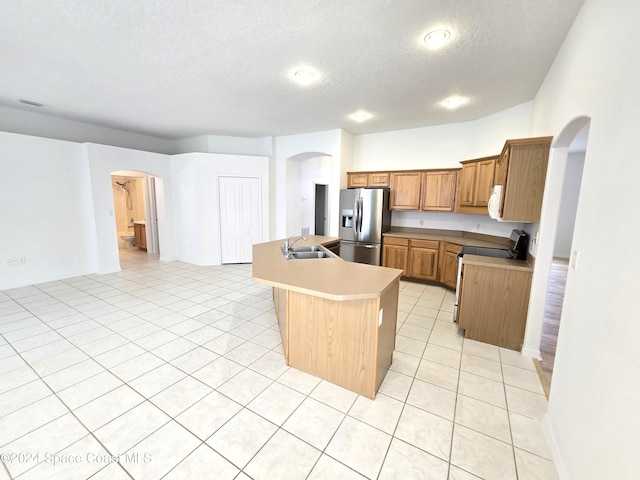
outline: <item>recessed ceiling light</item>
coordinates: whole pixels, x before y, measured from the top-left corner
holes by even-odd
[[[309,69],[300,69],[295,71],[293,75],[294,80],[299,83],[306,85],[314,82],[318,78],[315,72]]]
[[[350,115],[350,118],[355,121],[360,123],[369,120],[373,115],[369,112],[361,110]]]
[[[427,46],[431,48],[437,48],[441,47],[446,43],[447,43],[451,36],[451,32],[445,29],[438,29],[440,30],[435,30],[429,33],[424,37],[424,41]]]
[[[460,96],[454,95],[443,100],[440,104],[446,108],[451,109],[458,108],[470,102],[469,98]]]

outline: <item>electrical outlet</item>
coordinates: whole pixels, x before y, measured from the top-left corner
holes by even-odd
[[[420,220],[419,222],[420,226],[423,226],[424,224],[424,220]]]
[[[21,256],[23,257],[16,257],[8,258],[6,261],[6,266],[9,266],[7,267],[22,265],[27,263],[27,260],[25,256]]]

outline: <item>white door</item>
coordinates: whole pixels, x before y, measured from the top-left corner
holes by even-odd
[[[256,177],[219,177],[219,191],[221,230],[221,263],[250,263],[252,259],[252,244],[261,242],[261,209],[260,180]]]

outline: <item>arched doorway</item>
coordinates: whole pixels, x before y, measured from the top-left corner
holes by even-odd
[[[158,236],[156,194],[156,178],[144,172],[127,170],[119,170],[111,172],[111,177],[115,223],[117,238],[117,244],[122,266],[122,254],[132,253],[159,254],[160,245]]]
[[[568,268],[576,267],[577,253],[571,247],[582,174],[582,166],[585,160],[590,121],[589,117],[578,117],[568,124],[556,138],[553,143],[549,163],[541,221],[539,241],[533,278],[523,353],[536,357],[544,350],[543,363],[538,363],[539,372],[549,388],[555,353],[555,346],[561,320],[562,302],[565,280],[562,279],[563,272],[558,269],[558,259],[565,257]]]
[[[287,158],[287,210],[286,223],[288,236],[297,235],[317,234],[316,227],[316,216],[323,216],[323,235],[328,235],[332,219],[329,212],[332,204],[331,197],[337,189],[332,188],[331,184],[332,164],[333,158],[325,153],[315,152],[306,152]],[[317,187],[322,185],[322,195],[318,196]]]

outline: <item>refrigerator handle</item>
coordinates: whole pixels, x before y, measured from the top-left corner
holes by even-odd
[[[363,200],[364,199],[360,198],[358,200],[359,204],[358,223],[358,233],[362,233],[363,213]]]
[[[353,208],[354,213],[354,217],[352,223],[352,227],[354,232],[355,238],[357,238],[358,230],[358,214],[359,206],[358,208],[359,202],[359,198],[356,196],[354,204],[354,210]]]

